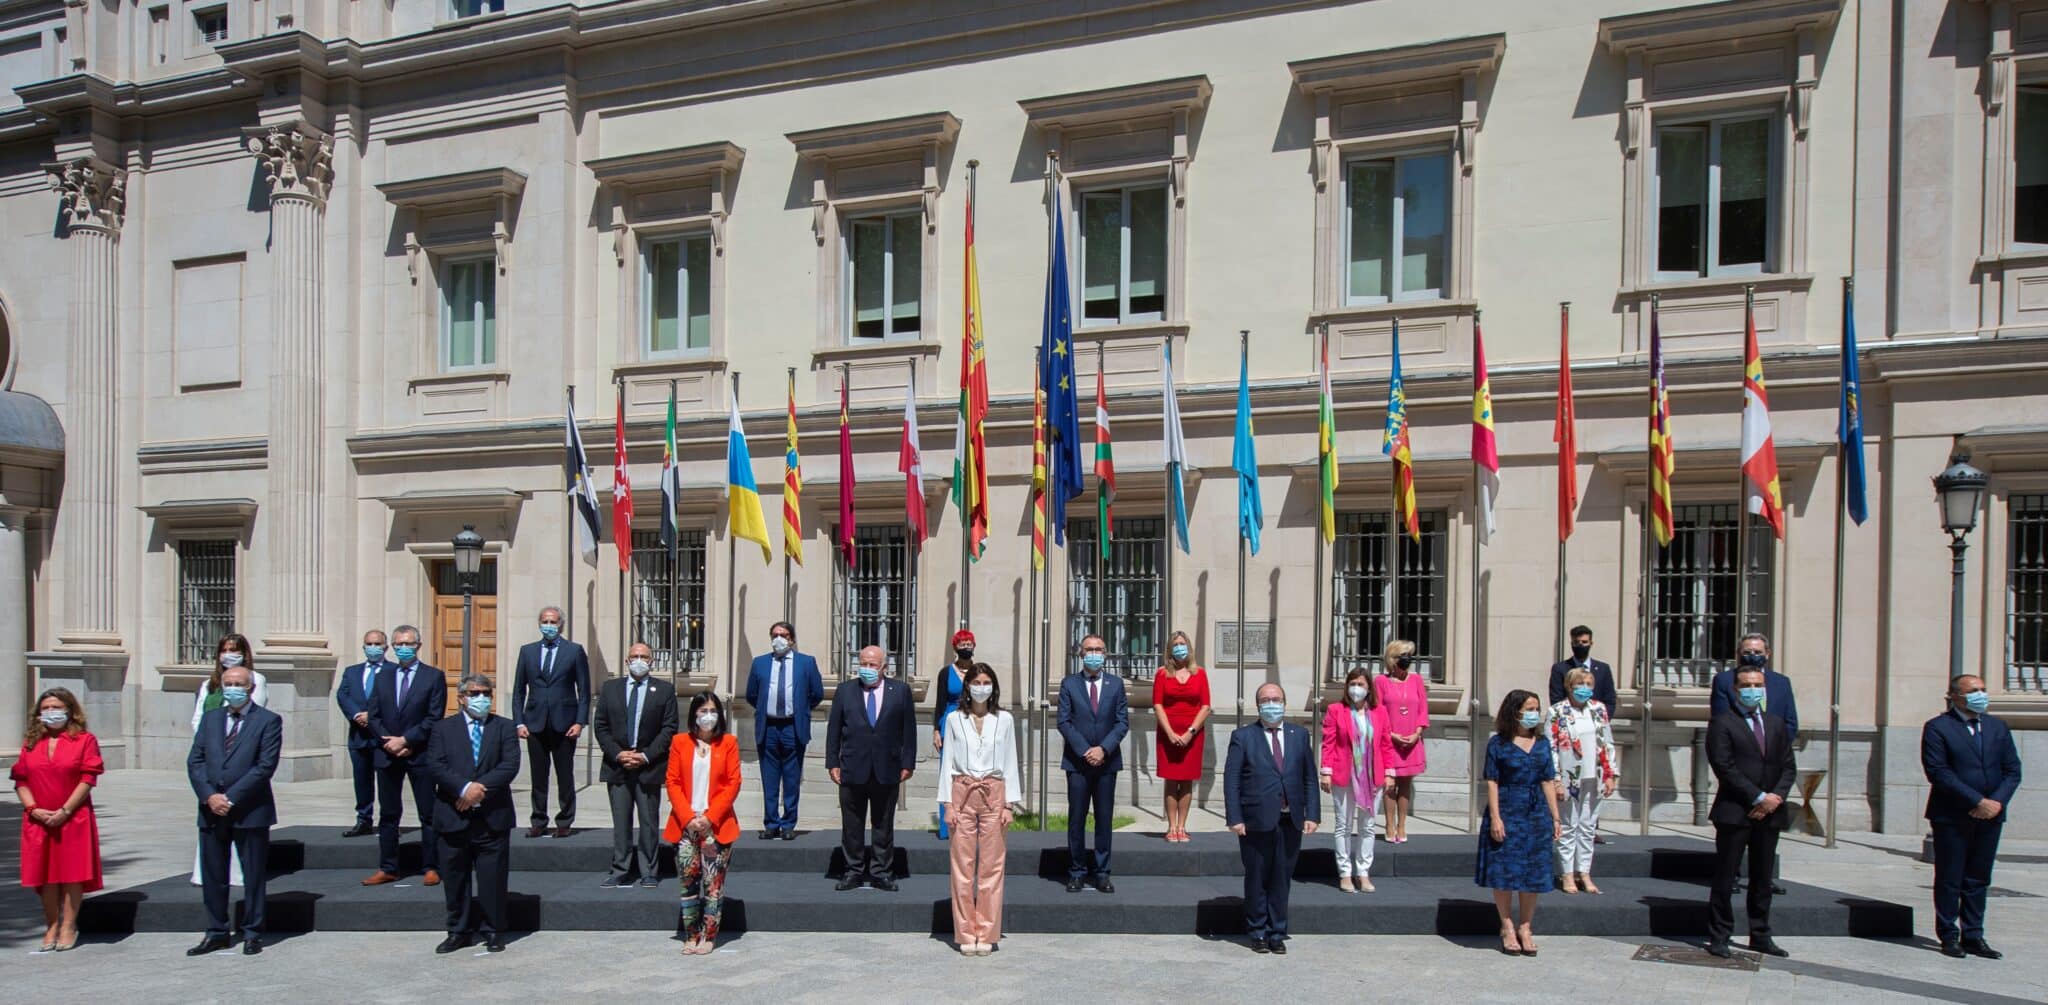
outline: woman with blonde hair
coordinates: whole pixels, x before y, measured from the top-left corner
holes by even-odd
[[[1204,669],[1192,661],[1190,636],[1178,629],[1170,636],[1166,662],[1154,675],[1154,707],[1157,714],[1157,773],[1163,784],[1167,841],[1184,843],[1190,840],[1186,827],[1191,808],[1194,784],[1204,773],[1205,726],[1212,710],[1210,686]]]
[[[1387,712],[1387,725],[1392,751],[1387,764],[1388,785],[1384,800],[1386,815],[1385,833],[1390,844],[1406,843],[1406,829],[1413,802],[1414,779],[1426,770],[1426,750],[1422,737],[1429,724],[1427,680],[1412,669],[1417,648],[1413,641],[1398,639],[1389,642],[1384,651],[1384,672],[1374,680],[1380,706]]]
[[[1582,666],[1566,674],[1567,698],[1548,708],[1548,737],[1561,794],[1563,833],[1557,845],[1561,890],[1565,893],[1600,893],[1590,876],[1600,803],[1618,789],[1618,752],[1611,731],[1610,712],[1602,702],[1594,699],[1594,675]]]
[[[101,889],[103,882],[97,825],[89,793],[105,767],[96,738],[88,731],[84,711],[73,693],[61,687],[44,691],[38,698],[17,760],[9,772],[24,813],[20,841],[21,883],[35,891],[41,899],[46,927],[40,951],[68,951],[76,946],[78,916],[83,894]]]

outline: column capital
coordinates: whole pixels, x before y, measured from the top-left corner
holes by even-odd
[[[43,169],[50,175],[50,188],[60,195],[60,205],[66,229],[96,229],[118,234],[121,227],[125,205],[125,170],[96,157],[84,156],[46,164]]]
[[[244,129],[245,146],[263,164],[272,202],[293,197],[324,205],[332,179],[332,139],[329,134],[301,120]]]

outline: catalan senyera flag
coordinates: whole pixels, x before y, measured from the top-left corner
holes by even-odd
[[[1499,462],[1494,424],[1493,406],[1481,328],[1475,316],[1473,347],[1475,366],[1472,420],[1471,453],[1475,468],[1476,500],[1480,516],[1476,525],[1481,543],[1488,542],[1496,526],[1495,505],[1499,489]]]
[[[929,537],[923,486],[923,475],[916,412],[914,388],[907,386],[899,458],[899,469],[906,477],[906,490],[905,501],[907,522],[914,531],[916,543],[920,548]]]
[[[633,520],[630,478],[625,437],[623,395],[622,390],[617,401],[615,424],[612,532],[621,573],[629,570],[631,558],[631,531]]]
[[[1321,371],[1318,411],[1319,443],[1319,520],[1322,536],[1327,544],[1335,541],[1335,495],[1339,482],[1336,436],[1334,425],[1334,407],[1328,359],[1328,332],[1324,331],[1320,349]]]
[[[965,310],[960,378],[960,402],[954,456],[953,499],[960,511],[968,558],[977,561],[985,551],[990,526],[987,479],[985,426],[988,409],[988,390],[975,245],[975,221],[971,184],[965,223]]]
[[[848,569],[854,568],[855,560],[855,511],[854,502],[855,480],[849,418],[847,378],[842,374],[841,398],[839,414],[839,483],[838,487],[839,535],[838,545]]]
[[[1389,393],[1383,437],[1382,452],[1391,458],[1393,465],[1393,492],[1397,525],[1405,529],[1411,539],[1420,542],[1419,514],[1415,502],[1412,455],[1404,385],[1401,368],[1398,319],[1392,321],[1392,366],[1389,382]]]
[[[803,563],[801,503],[802,479],[798,429],[794,399],[795,377],[793,371],[788,378],[785,466],[783,501],[783,530],[785,555],[799,565]]]
[[[1741,467],[1745,484],[1745,504],[1750,514],[1760,516],[1771,526],[1776,537],[1782,541],[1784,534],[1783,503],[1770,420],[1764,372],[1755,330],[1753,308],[1746,300],[1745,319],[1746,334],[1741,453]]]
[[[1101,557],[1106,560],[1110,557],[1113,528],[1112,510],[1115,492],[1115,473],[1113,457],[1113,439],[1106,401],[1100,356],[1098,357],[1095,422],[1095,448],[1094,471],[1097,478],[1097,535]]]
[[[1575,407],[1568,342],[1568,306],[1560,305],[1560,366],[1553,439],[1558,446],[1557,465],[1558,495],[1558,535],[1561,542],[1568,539],[1575,527],[1575,517],[1578,500]]]
[[[1046,499],[1048,484],[1046,430],[1046,397],[1041,383],[1042,377],[1034,378],[1033,448],[1031,478],[1032,516],[1032,558],[1034,571],[1044,571],[1046,556]]]
[[[1658,306],[1653,298],[1651,308],[1649,397],[1650,401],[1648,454],[1649,458],[1649,509],[1653,533],[1660,547],[1668,547],[1675,533],[1671,482],[1675,472],[1675,449],[1669,400],[1664,371]]]
[[[753,541],[759,545],[765,562],[773,558],[763,510],[753,472],[750,455],[736,399],[731,402],[728,443],[728,533],[739,539]]]

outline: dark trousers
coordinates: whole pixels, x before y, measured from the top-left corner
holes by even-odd
[[[796,827],[805,746],[799,742],[794,719],[769,719],[766,724],[759,748],[759,758],[764,800],[764,829],[771,831],[792,831]]]
[[[443,885],[447,914],[447,931],[451,934],[496,934],[505,932],[509,871],[509,832],[491,830],[479,825],[455,835],[439,835],[440,857],[443,862]]]
[[[354,787],[357,823],[366,826],[372,823],[376,799],[376,769],[374,763],[375,748],[349,746],[348,751]]]
[[[555,823],[557,827],[570,827],[575,820],[576,792],[573,775],[576,740],[558,732],[529,731],[527,746],[530,768],[532,807],[531,821],[533,827],[545,827],[548,821],[547,808],[550,786],[549,767],[551,763],[555,781],[559,783],[561,792]]]
[[[1068,842],[1071,878],[1105,877],[1110,876],[1115,782],[1118,771],[1080,772],[1068,771]],[[1090,853],[1084,840],[1086,819],[1092,809],[1094,817],[1094,851]]]
[[[839,791],[842,820],[842,848],[846,863],[846,878],[890,879],[894,864],[894,820],[901,783],[849,783],[841,784]],[[871,844],[862,840],[871,826]]]
[[[1931,827],[1934,858],[1934,898],[1936,933],[1942,942],[1983,939],[1987,891],[1990,886],[1995,856],[2004,821],[1984,821],[1963,817],[1954,820],[1933,822]]]
[[[199,828],[199,841],[203,899],[209,922],[206,934],[208,938],[226,938],[233,929],[229,913],[229,855],[238,853],[242,869],[244,894],[240,927],[245,936],[261,935],[264,925],[267,881],[266,871],[270,839],[269,828],[234,828],[223,824]]]
[[[657,856],[663,822],[660,817],[661,789],[658,785],[643,785],[638,778],[631,781],[607,783],[612,821],[612,847],[611,878],[622,882],[635,877],[652,878],[657,876]]]
[[[387,766],[376,770],[380,870],[396,875],[400,874],[399,840],[405,786],[410,786],[421,832],[422,869],[437,870],[437,848],[431,823],[435,799],[432,781],[425,769],[414,764],[415,758],[395,759]]]
[[[1283,814],[1275,831],[1248,831],[1238,839],[1244,870],[1244,904],[1247,932],[1255,940],[1285,939],[1288,934],[1288,907],[1292,875],[1298,860],[1303,836],[1300,828],[1288,814]]]
[[[1761,877],[1747,884],[1746,893],[1749,938],[1754,941],[1770,936],[1769,914],[1772,898],[1770,882],[1780,831],[1772,827],[1716,824],[1717,867],[1711,891],[1709,927],[1710,938],[1715,941],[1728,941],[1733,933],[1732,898],[1738,872],[1746,859],[1750,877]]]

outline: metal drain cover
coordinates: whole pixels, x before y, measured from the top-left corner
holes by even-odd
[[[1711,955],[1703,947],[1687,945],[1642,945],[1633,956],[1633,960],[1748,972],[1756,972],[1759,968],[1759,956],[1738,950],[1732,958],[1724,959]]]

